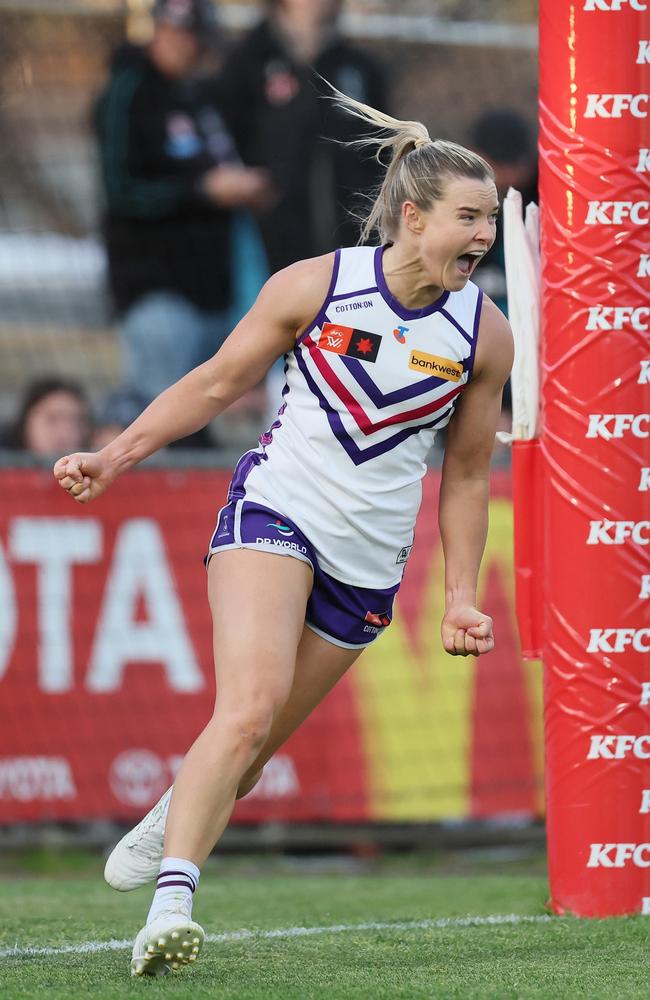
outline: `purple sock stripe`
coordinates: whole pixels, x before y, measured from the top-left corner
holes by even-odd
[[[161,889],[176,886],[181,886],[189,889],[193,895],[195,891],[195,887],[190,881],[176,880],[171,881],[157,884],[157,889]]]
[[[189,878],[193,881],[196,881],[191,873],[183,870],[169,869],[163,870],[165,871],[160,871],[157,877],[161,877],[167,875],[175,875],[184,876]]]
[[[177,870],[168,870],[170,871],[160,872],[157,878],[159,880],[166,877],[171,876],[177,876],[187,878],[191,882],[194,889],[196,888],[196,881],[192,875],[186,872]]]

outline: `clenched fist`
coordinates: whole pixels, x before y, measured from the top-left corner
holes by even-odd
[[[95,453],[77,453],[60,458],[53,467],[53,473],[60,486],[68,492],[70,496],[80,503],[86,503],[96,498],[104,492],[116,476],[109,471],[108,463],[101,452]]]
[[[493,623],[491,618],[465,602],[454,602],[448,607],[442,622],[441,630],[443,645],[446,651],[451,655],[465,656],[470,655],[477,656],[491,651],[494,647]]]

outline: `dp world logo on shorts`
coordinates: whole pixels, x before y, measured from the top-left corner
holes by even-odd
[[[278,520],[275,521],[267,523],[266,526],[272,528],[276,530],[285,537],[289,537],[295,535],[292,529]]]
[[[167,784],[168,773],[166,763],[156,754],[146,749],[131,749],[121,753],[112,762],[109,773],[109,785],[116,798],[127,805],[140,807],[148,806],[159,798]]]

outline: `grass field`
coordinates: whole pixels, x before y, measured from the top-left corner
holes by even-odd
[[[129,975],[130,939],[140,927],[149,902],[149,890],[119,895],[103,885],[99,860],[34,855],[18,870],[4,859],[0,883],[0,997],[4,1000],[72,1000],[164,997],[176,1000],[357,1000],[421,1000],[425,998],[590,998],[647,998],[650,993],[648,951],[650,922],[644,917],[591,922],[545,915],[547,886],[542,863],[529,860],[496,865],[477,856],[396,858],[354,865],[344,861],[304,863],[284,859],[220,860],[204,871],[194,913],[211,937],[197,965],[160,980],[132,980]],[[504,922],[486,922],[486,917],[507,916]]]

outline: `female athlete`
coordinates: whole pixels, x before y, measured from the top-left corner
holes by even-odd
[[[99,452],[67,455],[56,462],[53,475],[80,504],[97,498],[122,473],[173,440],[196,432],[261,379],[279,356],[286,356],[286,384],[277,418],[256,449],[240,458],[206,556],[218,693],[213,716],[186,755],[173,786],[142,822],[117,845],[106,866],[106,878],[116,889],[132,889],[159,875],[149,916],[133,947],[132,975],[159,975],[197,959],[205,934],[190,914],[200,869],[226,827],[235,801],[255,785],[264,765],[369,645],[390,625],[393,604],[412,545],[426,456],[438,430],[448,425],[439,502],[439,520],[445,560],[446,611],[442,623],[442,643],[450,655],[482,655],[494,647],[491,619],[476,608],[477,576],[486,538],[490,459],[504,386],[513,360],[512,338],[506,319],[469,279],[494,240],[498,204],[492,171],[482,158],[456,144],[431,139],[422,123],[398,121],[339,94],[339,104],[375,129],[362,143],[390,157],[383,184],[366,223],[362,239],[377,231],[381,245],[352,247],[292,265],[269,279],[254,305],[215,356],[162,393],[122,434]]]

